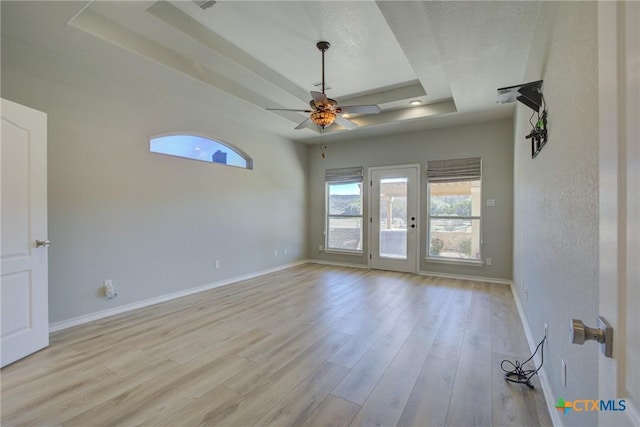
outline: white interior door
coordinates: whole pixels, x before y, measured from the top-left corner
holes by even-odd
[[[418,235],[418,202],[419,194],[418,189],[419,165],[414,165],[406,166],[375,168],[369,169],[371,214],[370,261],[370,268],[417,273]]]
[[[0,291],[1,317],[1,365],[4,366],[47,346],[49,342],[48,316],[47,195],[47,176],[46,167],[47,143],[46,114],[7,100],[1,99],[1,145],[0,149],[1,163],[1,268]]]
[[[599,127],[600,218],[599,311],[613,325],[613,358],[606,358],[601,355],[599,361],[599,398],[604,399],[625,400],[625,410],[620,412],[599,411],[600,425],[640,425],[640,170],[640,65],[640,2],[598,2]]]

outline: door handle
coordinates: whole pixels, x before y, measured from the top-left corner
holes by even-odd
[[[50,240],[36,240],[36,248],[44,247],[47,248],[49,247],[51,243]]]
[[[611,359],[612,355],[613,327],[601,316],[597,316],[597,327],[593,328],[586,326],[580,319],[572,319],[571,330],[571,343],[582,345],[585,341],[594,340],[600,343],[603,354]]]

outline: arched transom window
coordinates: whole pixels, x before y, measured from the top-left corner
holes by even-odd
[[[156,153],[196,160],[220,164],[248,169],[253,169],[253,160],[244,152],[231,144],[199,135],[187,134],[172,134],[150,138],[150,151]]]

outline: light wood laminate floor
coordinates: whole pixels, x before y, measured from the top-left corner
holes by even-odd
[[[50,347],[1,370],[2,425],[123,426],[137,425],[188,426],[208,425],[223,426],[419,426],[442,425],[457,426],[552,425],[538,381],[534,391],[522,385],[505,383],[499,364],[504,358],[524,360],[530,355],[511,292],[506,285],[457,280],[382,271],[308,264],[83,325],[52,334]]]

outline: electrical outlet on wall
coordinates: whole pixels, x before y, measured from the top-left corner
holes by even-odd
[[[105,299],[112,299],[116,297],[117,295],[114,290],[113,283],[111,279],[108,279],[103,281],[103,291]]]

